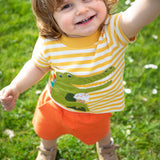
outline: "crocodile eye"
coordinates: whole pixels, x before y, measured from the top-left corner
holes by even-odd
[[[71,75],[69,74],[66,75],[70,78],[71,78]]]
[[[62,78],[62,76],[63,75],[59,74],[59,77]]]

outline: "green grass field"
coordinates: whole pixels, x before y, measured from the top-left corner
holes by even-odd
[[[126,52],[126,66],[124,78],[126,93],[125,91],[126,105],[124,111],[115,113],[113,114],[111,126],[112,130],[112,135],[115,140],[121,147],[117,152],[121,160],[160,160],[160,28],[160,16],[158,19],[143,29],[139,34],[135,43],[134,44],[130,44]],[[0,14],[0,89],[8,85],[20,70],[26,61],[30,59],[34,45],[38,36],[38,32],[32,12],[31,7],[30,0],[0,0],[1,5]],[[0,106],[0,160],[34,160],[37,154],[36,146],[39,146],[39,139],[34,132],[32,125],[32,120],[35,107],[39,96],[36,92],[43,89],[48,79],[48,74],[44,79],[21,95],[16,104],[16,108],[10,112],[5,112]],[[58,139],[58,153],[57,160],[98,160],[95,145],[87,146],[71,135],[64,135]],[[124,0],[119,1],[119,9],[116,11],[124,10],[127,6]],[[10,138],[6,133],[7,128],[8,129],[14,132],[14,136]],[[149,64],[154,64],[153,68],[147,68]]]

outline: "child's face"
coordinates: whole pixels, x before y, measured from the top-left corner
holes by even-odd
[[[53,15],[56,21],[63,32],[69,36],[77,37],[80,36],[88,36],[96,32],[104,21],[107,15],[107,10],[105,4],[103,0],[65,0],[61,7],[58,8]]]

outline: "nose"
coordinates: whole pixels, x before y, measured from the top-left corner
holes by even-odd
[[[85,13],[89,11],[89,7],[88,9],[87,5],[83,4],[79,4],[77,7],[76,12],[77,17],[78,16]]]

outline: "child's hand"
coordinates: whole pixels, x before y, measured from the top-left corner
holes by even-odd
[[[5,111],[10,111],[15,107],[15,103],[19,96],[19,91],[18,93],[17,89],[13,86],[10,85],[6,87],[0,91],[0,100],[1,104]]]

